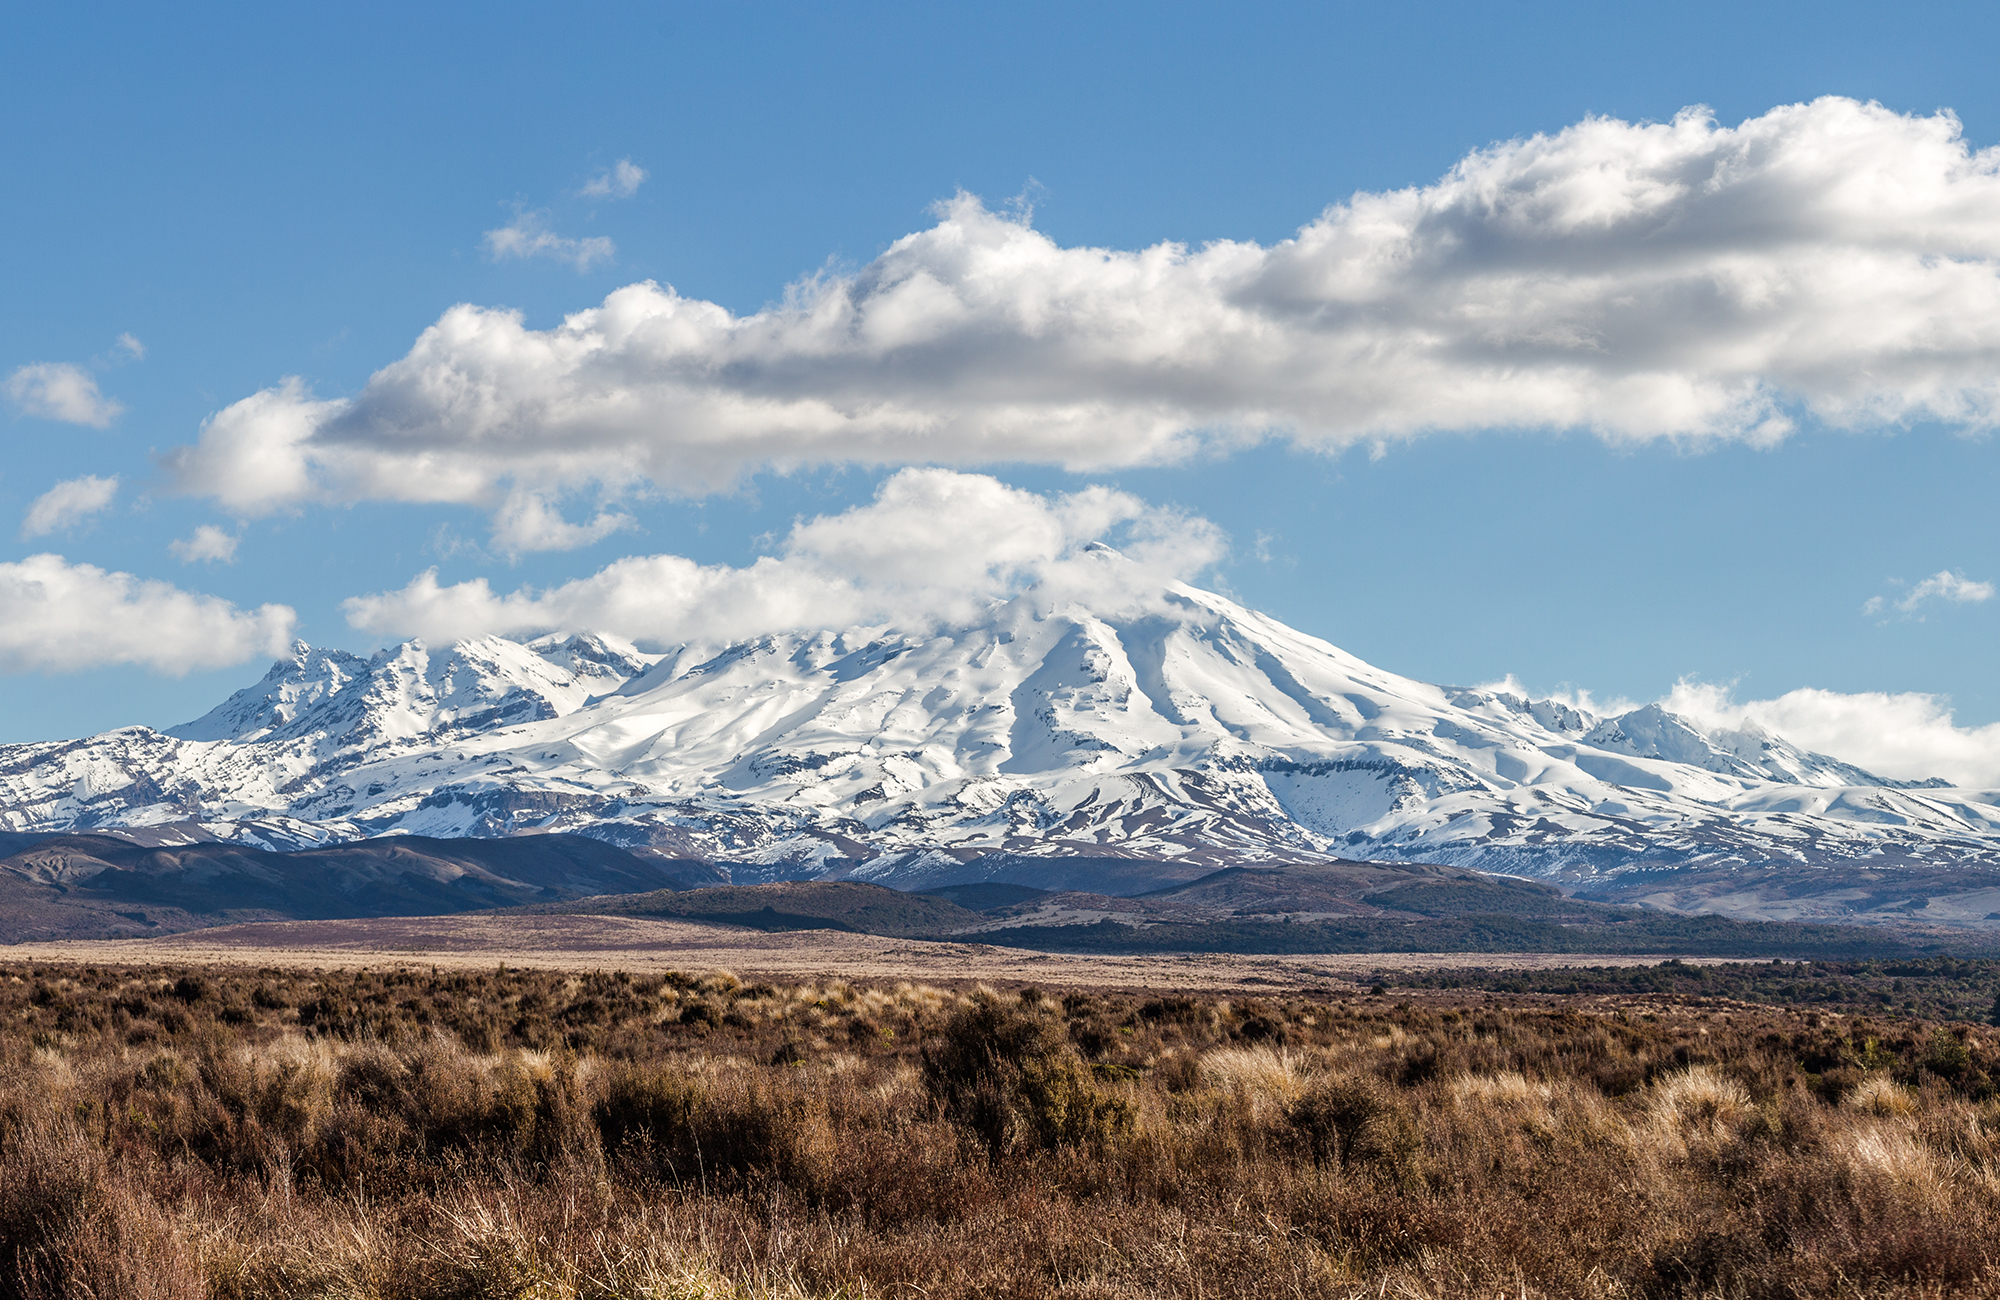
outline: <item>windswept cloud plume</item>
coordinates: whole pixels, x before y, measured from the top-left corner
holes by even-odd
[[[1936,602],[1955,604],[1980,603],[1991,599],[1996,591],[1992,582],[1967,580],[1961,573],[1946,570],[1915,583],[1902,597],[1892,600],[1883,596],[1871,597],[1863,606],[1863,613],[1874,616],[1889,607],[1905,615],[1916,615],[1925,605]]]
[[[615,246],[609,237],[572,238],[556,234],[546,227],[546,214],[539,212],[524,212],[517,215],[512,223],[485,233],[483,240],[489,256],[495,261],[541,257],[569,263],[580,273],[598,262],[611,260],[615,255]]]
[[[33,502],[26,513],[20,533],[24,540],[75,527],[111,506],[119,487],[119,479],[116,475],[108,477],[86,476],[60,482]]]
[[[547,589],[495,593],[484,579],[444,586],[430,570],[400,590],[349,599],[344,608],[352,626],[380,634],[446,640],[490,633],[519,636],[557,629],[597,629],[655,647],[732,641],[771,632],[894,622],[902,626],[942,625],[976,616],[987,604],[1033,587],[1052,600],[1085,599],[1100,613],[1148,608],[1169,581],[1195,576],[1222,556],[1226,541],[1215,525],[1101,487],[1052,498],[1021,491],[984,476],[934,469],[909,469],[888,478],[871,504],[797,523],[776,553],[745,567],[705,566],[671,554],[621,559],[589,577]],[[1123,554],[1092,545],[1106,537],[1118,541]]]
[[[578,194],[584,197],[623,199],[632,197],[649,174],[629,159],[620,159],[613,167],[594,177],[582,187]]]
[[[288,606],[266,604],[251,612],[216,597],[186,592],[168,583],[66,561],[59,555],[41,554],[16,563],[0,563],[0,672],[70,672],[112,665],[138,665],[171,675],[237,664],[256,657],[280,655],[288,646],[297,616]]]
[[[213,524],[198,525],[189,538],[172,540],[168,545],[169,552],[183,563],[233,563],[240,538]]]
[[[1135,251],[1067,247],[963,194],[857,274],[809,278],[773,307],[745,316],[649,282],[629,286],[545,331],[504,310],[455,306],[353,398],[319,403],[294,385],[257,394],[214,417],[199,444],[167,458],[181,491],[216,495],[240,512],[363,498],[500,505],[513,483],[541,491],[642,481],[687,494],[718,488],[759,467],[825,462],[976,464],[1023,460],[1084,468],[1167,461],[1196,449],[1280,433],[1313,448],[1494,427],[1586,429],[1607,440],[1778,441],[1801,415],[1845,427],[1934,419],[1973,429],[2000,422],[2000,150],[1971,151],[1950,114],[1921,117],[1832,97],[1724,127],[1700,110],[1646,125],[1603,119],[1473,152],[1437,183],[1339,202],[1283,243],[1162,244]],[[525,225],[497,239],[495,254],[581,257],[582,247]],[[255,474],[217,454],[231,440],[264,448]]]
[[[33,417],[100,428],[108,427],[123,411],[123,406],[102,393],[94,376],[80,366],[67,363],[37,363],[18,367],[0,386],[21,413]]]
[[[1498,679],[1480,683],[1475,689],[1510,694],[1525,700],[1549,700],[1597,717],[1616,717],[1641,706],[1642,702],[1619,695],[1599,698],[1588,688],[1567,684],[1553,691],[1543,692],[1535,690],[1511,672]]]
[[[1794,690],[1774,699],[1737,702],[1727,687],[1684,681],[1660,704],[1709,725],[1737,728],[1750,721],[1809,750],[1827,754],[1887,777],[1916,781],[1940,776],[1958,786],[2000,790],[2000,722],[1978,727],[1958,727],[1948,700],[1932,694],[1871,692],[1846,694],[1813,688]]]

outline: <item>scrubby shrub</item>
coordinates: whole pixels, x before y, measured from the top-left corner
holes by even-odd
[[[607,1154],[634,1164],[655,1176],[676,1181],[705,1172],[695,1122],[708,1103],[706,1086],[684,1070],[626,1067],[614,1070],[593,1110],[593,1119]]]
[[[1327,1079],[1306,1091],[1286,1109],[1285,1117],[1303,1140],[1312,1160],[1317,1164],[1337,1163],[1341,1166],[1379,1166],[1394,1180],[1401,1181],[1415,1175],[1423,1141],[1407,1102],[1379,1081],[1368,1076],[1350,1075]]]
[[[956,1009],[923,1052],[924,1082],[947,1116],[968,1129],[995,1163],[1010,1151],[1070,1147],[1101,1147],[1131,1127],[1131,1107],[1122,1099],[1098,1087],[1070,1043],[1062,1025],[1036,1002],[1011,1005],[983,992]]]
[[[200,1001],[210,996],[212,991],[212,983],[206,978],[196,973],[183,976],[176,980],[171,990],[174,997],[184,1003],[192,1003]]]

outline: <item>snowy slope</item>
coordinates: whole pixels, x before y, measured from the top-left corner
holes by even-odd
[[[390,833],[491,836],[555,829],[734,864],[738,879],[835,873],[898,883],[944,879],[956,865],[989,855],[1154,858],[1186,876],[1226,862],[1326,856],[1427,860],[1578,881],[1640,866],[2000,863],[2000,794],[1897,784],[1761,732],[1710,733],[1652,705],[1611,719],[1499,692],[1438,687],[1391,674],[1216,595],[1178,584],[1135,607],[1103,613],[1026,593],[961,628],[823,630],[651,654],[600,636],[551,637],[525,644],[490,637],[435,649],[413,641],[367,659],[304,647],[204,718],[165,733],[135,727],[73,742],[0,747],[0,831],[130,827],[284,847]]]

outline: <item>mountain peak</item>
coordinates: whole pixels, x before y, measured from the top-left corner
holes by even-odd
[[[951,625],[805,629],[651,655],[601,632],[400,644],[369,658],[300,646],[256,684],[171,735],[114,733],[68,744],[0,751],[0,825],[21,829],[184,821],[288,826],[323,840],[396,832],[450,836],[565,830],[765,873],[847,870],[915,855],[1115,856],[1216,864],[1334,856],[1441,861],[1531,875],[1696,860],[1878,860],[1886,853],[2000,862],[2000,811],[1967,791],[1908,798],[1893,783],[1750,726],[1719,730],[1652,704],[1608,718],[1510,690],[1443,688],[1393,674],[1216,594],[1175,582],[1140,600],[1124,585],[1078,583],[1072,597],[1030,592]]]
[[[287,725],[337,693],[371,667],[369,661],[339,649],[316,649],[301,639],[293,641],[291,657],[276,660],[261,681],[239,691],[202,717],[169,729],[165,734],[188,741],[255,740]]]

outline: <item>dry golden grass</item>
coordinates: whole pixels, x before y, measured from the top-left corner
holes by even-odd
[[[376,1298],[1337,1296],[1724,1297],[2000,1295],[2000,1045],[1989,1031],[1882,1025],[1783,1012],[1437,999],[1414,1007],[1347,995],[1208,998],[1089,989],[1001,991],[831,976],[776,984],[744,970],[665,976],[557,971],[15,968],[0,976],[0,1297],[372,1297]]]

